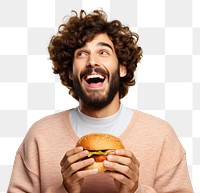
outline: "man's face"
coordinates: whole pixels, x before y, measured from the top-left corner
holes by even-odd
[[[74,60],[72,77],[74,88],[79,98],[86,106],[94,108],[100,108],[104,107],[110,103],[118,92],[119,90],[120,76],[125,76],[126,72],[124,68],[120,67],[115,51],[114,46],[112,42],[106,34],[100,34],[95,37],[92,41],[87,43],[84,47],[77,49],[74,54]]]

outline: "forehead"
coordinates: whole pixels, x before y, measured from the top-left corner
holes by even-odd
[[[86,43],[84,47],[87,46],[85,47],[94,46],[104,46],[103,42],[104,43],[105,43],[111,46],[112,48],[110,49],[114,49],[114,46],[112,42],[108,36],[107,34],[99,34],[95,36],[91,41]]]

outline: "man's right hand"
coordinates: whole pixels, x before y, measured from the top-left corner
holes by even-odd
[[[81,191],[81,185],[83,182],[84,177],[92,175],[98,173],[98,169],[84,170],[83,169],[88,166],[94,163],[94,159],[93,158],[83,159],[84,158],[88,155],[88,151],[83,149],[81,146],[79,146],[66,152],[60,164],[61,166],[61,171],[63,178],[63,184],[68,193],[80,193]]]

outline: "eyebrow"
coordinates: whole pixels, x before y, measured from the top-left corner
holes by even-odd
[[[97,46],[104,46],[109,47],[113,52],[113,48],[111,47],[112,46],[107,43],[103,42],[99,42],[98,41]]]

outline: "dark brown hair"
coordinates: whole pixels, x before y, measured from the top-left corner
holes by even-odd
[[[79,16],[75,11],[72,11],[72,15],[67,22],[59,26],[57,34],[53,36],[49,44],[48,51],[49,49],[50,58],[53,63],[53,70],[55,74],[59,74],[62,84],[66,86],[69,90],[69,92],[75,99],[79,98],[75,92],[72,81],[69,76],[72,71],[73,65],[73,59],[75,50],[84,46],[87,42],[91,41],[97,34],[106,33],[112,42],[113,42],[118,59],[119,64],[125,66],[127,71],[127,75],[120,78],[120,84],[119,95],[122,99],[128,92],[129,86],[133,86],[135,84],[135,80],[134,73],[136,69],[137,65],[140,60],[142,56],[142,49],[137,44],[139,36],[135,33],[130,31],[129,27],[122,25],[119,20],[108,21],[106,13],[102,10],[96,10],[88,14],[82,9]]]

